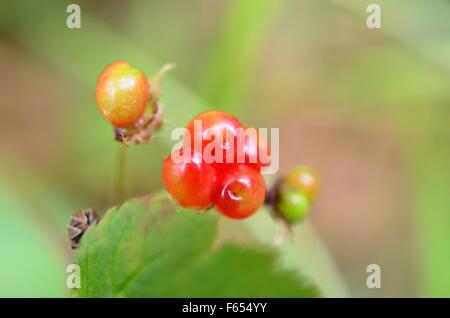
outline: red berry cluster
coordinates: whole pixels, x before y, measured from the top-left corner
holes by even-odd
[[[243,127],[239,121],[228,113],[217,111],[208,111],[195,117],[187,126],[183,147],[177,150],[176,154],[180,157],[189,153],[189,160],[175,160],[171,154],[165,159],[162,170],[163,183],[166,189],[177,201],[183,207],[201,210],[208,208],[214,204],[219,212],[228,217],[235,219],[243,219],[255,213],[264,203],[266,191],[264,180],[260,174],[261,167],[265,166],[257,155],[255,162],[250,163],[249,157],[261,147],[266,146],[256,138],[249,137],[243,142],[238,142]],[[226,158],[232,149],[233,160],[218,162],[208,162],[204,156],[207,149],[217,145],[216,140],[221,135],[219,147],[215,147],[212,153],[217,156],[216,150],[221,151],[220,158]],[[236,160],[237,151],[242,150],[246,158],[243,164]],[[195,129],[195,121],[201,121],[201,129]],[[242,145],[243,149],[237,149]]]

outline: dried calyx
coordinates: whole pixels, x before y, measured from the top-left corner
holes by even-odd
[[[115,140],[121,142],[127,146],[138,144],[147,143],[153,140],[154,131],[161,127],[163,120],[163,116],[164,110],[161,105],[157,104],[154,112],[149,113],[145,113],[135,122],[131,126],[124,128],[118,127],[114,127]]]
[[[163,117],[164,113],[164,109],[159,100],[161,96],[164,76],[170,70],[176,66],[173,64],[166,64],[156,73],[148,83],[148,102],[144,114],[136,121],[127,127],[114,127],[115,140],[121,142],[127,146],[151,142],[155,132],[161,127],[164,121]]]
[[[89,227],[93,225],[98,223],[100,219],[94,209],[90,208],[86,208],[79,211],[71,216],[70,221],[68,225],[68,236],[71,243],[72,249],[77,249],[79,245],[81,239],[83,235]]]

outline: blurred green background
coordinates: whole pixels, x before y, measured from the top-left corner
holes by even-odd
[[[179,66],[168,75],[162,99],[168,123],[153,144],[135,147],[128,151],[127,188],[129,197],[146,194],[161,188],[160,167],[172,144],[169,138],[171,129],[185,125],[195,114],[208,109],[227,110],[254,127],[280,127],[280,168],[282,172],[301,162],[313,167],[322,175],[323,189],[308,221],[298,229],[295,242],[284,248],[285,263],[300,267],[320,286],[326,296],[411,297],[450,296],[450,33],[450,1],[380,0],[382,29],[368,29],[366,6],[375,1],[353,0],[228,0],[76,1],[81,7],[81,29],[68,29],[66,7],[70,2],[58,0],[1,1],[0,9],[0,296],[68,296],[65,268],[72,261],[66,234],[66,225],[71,214],[85,206],[104,211],[114,203],[111,194],[116,148],[111,127],[98,113],[94,96],[96,80],[102,69],[113,60],[125,60],[150,75],[164,63],[174,62]],[[221,235],[232,238],[252,236],[270,242],[272,233],[265,226],[264,215],[240,223],[223,221]],[[366,266],[373,263],[380,264],[382,272],[382,289],[366,288]]]

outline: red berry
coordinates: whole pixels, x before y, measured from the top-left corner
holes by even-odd
[[[212,167],[201,160],[201,155],[197,153],[190,157],[190,163],[183,160],[179,162],[175,162],[170,154],[163,163],[162,173],[162,177],[165,188],[175,199],[180,205],[186,208],[191,208],[201,210],[208,208],[211,204],[212,195],[216,178],[216,172]],[[181,148],[178,153],[182,156],[183,152]]]
[[[238,165],[234,165],[220,172],[220,174],[213,200],[219,212],[228,217],[234,219],[242,219],[250,216],[256,212],[261,207],[264,202],[265,196],[265,184],[263,179],[259,173],[253,169],[245,165],[240,164]]]
[[[319,190],[320,186],[320,182],[319,177],[315,171],[309,167],[300,165],[294,168],[287,174],[285,179],[282,185],[283,188],[291,189],[302,192],[307,196],[309,200],[313,200],[317,194]]]
[[[211,164],[214,160],[217,164],[215,158],[220,156],[220,161],[225,162],[226,160],[226,152],[231,149],[235,150],[236,144],[237,144],[236,139],[238,135],[238,129],[242,127],[239,121],[231,115],[227,113],[219,111],[209,111],[200,114],[193,118],[186,127],[190,138],[191,147],[194,148],[196,144],[201,147],[196,148],[196,151],[202,151],[204,155],[204,159]],[[216,156],[215,149],[215,138],[221,138],[219,147],[222,151]],[[195,128],[196,122],[201,124],[201,130],[199,126],[196,130]],[[234,161],[234,156],[230,158]]]
[[[259,172],[261,169],[261,167],[265,167],[270,165],[270,149],[267,144],[267,141],[261,138],[260,137],[258,131],[255,128],[244,136],[244,163]],[[240,160],[236,159],[236,162],[241,162],[241,158],[238,159]],[[265,158],[266,155],[269,158]]]
[[[143,115],[148,99],[149,91],[147,78],[142,72],[125,62],[118,61],[111,64],[106,67],[101,74],[98,80],[96,90],[96,99],[98,107],[103,116],[115,127],[127,127],[133,124]]]

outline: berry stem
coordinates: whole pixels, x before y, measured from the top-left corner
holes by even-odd
[[[283,220],[279,220],[277,225],[278,229],[277,233],[272,242],[273,247],[279,247],[283,245],[286,240],[286,239],[291,238],[291,240],[294,234],[294,233],[290,225]]]
[[[116,178],[115,177],[114,197],[116,202],[119,203],[123,202],[125,199],[125,178],[126,170],[125,172],[126,162],[126,148],[127,148],[124,144],[120,143],[118,148],[117,155]]]

